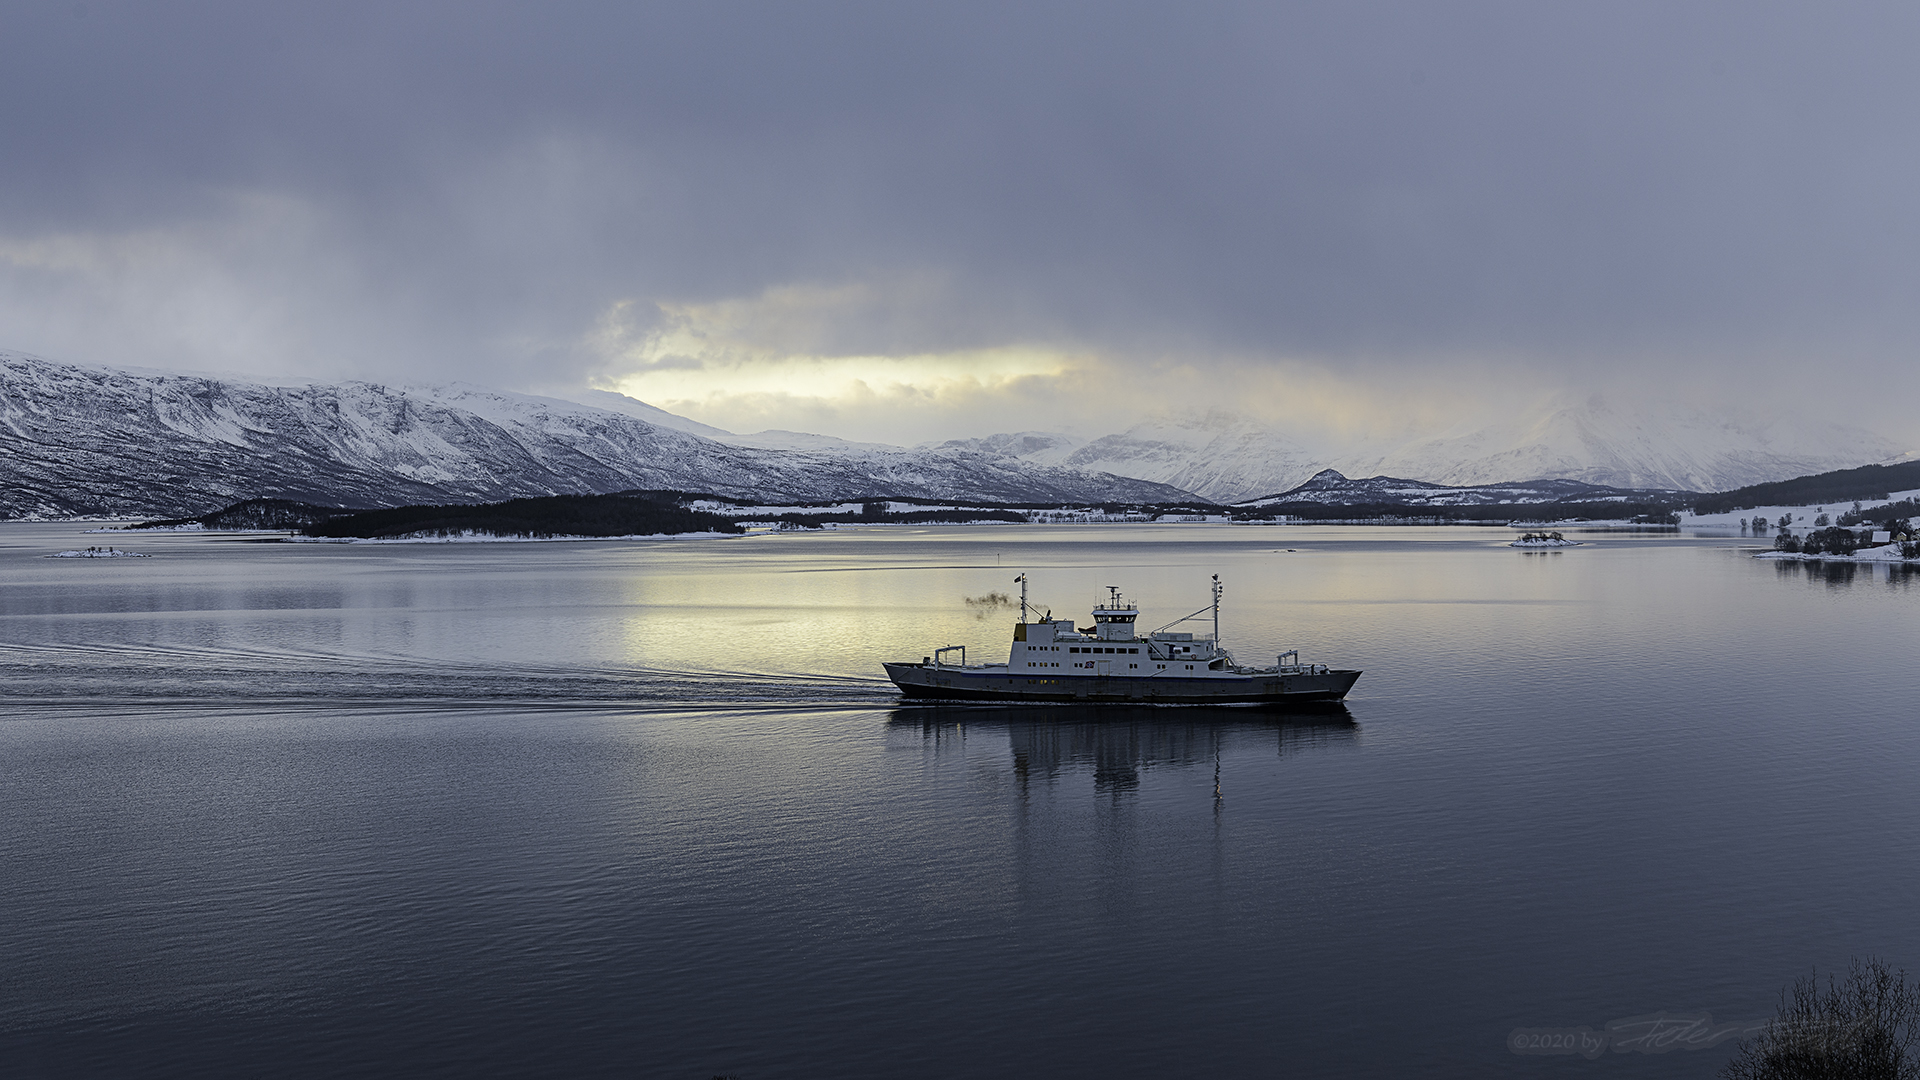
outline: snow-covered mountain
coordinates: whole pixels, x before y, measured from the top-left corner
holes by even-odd
[[[1330,466],[1349,476],[1389,476],[1456,487],[1560,479],[1618,488],[1722,490],[1894,459],[1902,448],[1869,433],[1836,425],[1746,422],[1671,405],[1620,410],[1598,396],[1563,395],[1533,413],[1495,426],[1451,431],[1381,451],[1335,457],[1316,452],[1268,425],[1228,413],[1165,415],[1095,439],[1032,430],[907,448],[780,431],[737,436],[611,392],[591,392],[572,402],[463,385],[391,387],[368,383],[270,385],[242,379],[78,366],[0,351],[0,516],[200,513],[243,498],[270,497],[360,505],[487,500],[558,493],[669,487],[758,500],[833,500],[885,496],[1008,502],[1181,500],[1191,493],[1219,502],[1245,502],[1293,489]]]
[[[1349,455],[1334,463],[1346,475],[1406,477],[1452,485],[1473,485],[1560,477],[1614,487],[1716,491],[1885,461],[1899,454],[1903,448],[1869,432],[1840,425],[1779,420],[1754,422],[1668,403],[1619,409],[1599,395],[1569,394],[1556,395],[1537,410],[1493,426],[1456,430],[1406,443],[1382,453]]]
[[[856,442],[829,436],[775,429],[749,434],[722,433],[711,437],[730,445],[770,450],[782,450],[820,452],[849,456],[889,455],[909,452],[906,448],[889,444]]]
[[[269,385],[226,378],[86,367],[0,352],[0,517],[90,514],[180,515],[206,512],[240,499],[262,497],[365,506],[426,502],[472,502],[561,493],[607,492],[637,488],[678,489],[765,500],[834,500],[883,495],[985,501],[1172,501],[1184,494],[1162,484],[955,450],[779,450],[734,446],[620,411],[463,385],[394,388],[370,383]]]
[[[1328,461],[1272,427],[1242,416],[1217,411],[1204,413],[1163,414],[1119,433],[1084,441],[1052,433],[1024,432],[949,442],[940,446],[1008,456],[1040,464],[1054,464],[1140,478],[1187,490],[1216,502],[1229,503],[1294,487],[1325,467]]]
[[[949,441],[932,445],[937,448],[981,453],[996,457],[1012,457],[1041,464],[1056,465],[1062,464],[1068,456],[1085,444],[1087,440],[1062,433],[1029,431],[1014,433],[1004,433],[975,438]]]
[[[565,399],[575,403],[619,413],[659,426],[708,437],[730,436],[730,432],[678,415],[618,392],[590,388]]]
[[[1624,408],[1599,395],[1566,391],[1515,417],[1489,426],[1468,425],[1394,446],[1336,454],[1304,445],[1271,425],[1224,411],[1159,415],[1120,432],[1089,439],[1056,432],[1024,431],[927,444],[922,448],[1108,473],[1161,483],[1222,503],[1242,502],[1286,491],[1331,466],[1348,476],[1398,478],[1456,487],[1563,479],[1610,488],[1715,491],[1895,459],[1901,447],[1858,428],[1785,419],[1758,422],[1665,402]],[[734,445],[869,453],[889,448],[787,432],[765,432],[749,436],[715,435]]]
[[[1032,462],[1092,469],[1169,484],[1220,502],[1237,503],[1285,492],[1330,466],[1347,476],[1400,478],[1456,487],[1563,479],[1614,488],[1713,491],[1885,461],[1900,453],[1900,447],[1869,432],[1837,425],[1788,421],[1754,422],[1666,403],[1620,409],[1598,395],[1566,393],[1516,418],[1489,426],[1467,426],[1394,446],[1338,455],[1305,446],[1269,425],[1228,413],[1163,415],[1119,433],[1086,440],[1056,433],[1022,432],[947,442],[937,445]]]
[[[1250,509],[1293,503],[1313,503],[1332,506],[1385,505],[1409,506],[1486,506],[1516,504],[1619,502],[1643,496],[1643,492],[1562,479],[1469,486],[1455,486],[1384,476],[1352,480],[1332,468],[1318,473],[1297,488],[1238,505]]]

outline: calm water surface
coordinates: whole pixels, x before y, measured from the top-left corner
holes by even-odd
[[[1792,977],[1869,953],[1920,969],[1920,575],[1753,561],[1738,539],[1607,534],[1563,553],[1514,552],[1507,530],[1192,526],[882,529],[722,540],[472,545],[288,545],[206,536],[119,538],[151,560],[44,560],[45,553],[103,541],[72,526],[8,524],[0,534],[0,1071],[19,1075],[556,1074],[664,1077],[1141,1076],[1702,1076],[1715,1074],[1733,1046],[1582,1058],[1514,1055],[1515,1027],[1593,1028],[1651,1014],[1757,1021]],[[1203,606],[1210,573],[1227,582],[1223,635],[1244,662],[1298,646],[1306,659],[1366,670],[1345,712],[1294,714],[1228,709],[914,707],[899,702],[878,663],[964,642],[971,658],[1004,659],[1013,613],[976,602],[1028,572],[1037,602],[1080,619],[1108,583],[1125,587],[1153,626]]]

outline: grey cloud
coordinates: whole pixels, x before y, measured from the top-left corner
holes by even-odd
[[[413,376],[549,379],[557,356],[584,372],[595,360],[570,348],[614,302],[709,301],[781,287],[937,283],[807,333],[824,350],[889,352],[1049,341],[1127,352],[1306,356],[1381,373],[1474,352],[1516,357],[1546,373],[1602,361],[1657,371],[1817,358],[1832,371],[1902,378],[1920,334],[1916,274],[1920,13],[1909,6],[1738,3],[902,4],[111,4],[12,6],[0,45],[0,235],[16,238],[224,221],[237,193],[295,200],[312,212],[329,250],[293,250],[255,278],[317,354]]]

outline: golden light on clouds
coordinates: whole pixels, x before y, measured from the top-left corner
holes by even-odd
[[[938,280],[909,279],[886,286],[783,286],[755,296],[696,303],[617,303],[605,311],[586,342],[601,364],[599,385],[711,425],[742,433],[782,429],[902,444],[1029,430],[1064,432],[1091,437],[1125,430],[1144,420],[1178,414],[1214,413],[1258,420],[1317,444],[1343,446],[1402,437],[1414,430],[1448,426],[1487,402],[1464,400],[1460,383],[1442,373],[1459,369],[1460,358],[1427,376],[1400,368],[1370,375],[1366,367],[1262,356],[1126,355],[1095,349],[1016,343],[979,347],[881,349],[890,338],[921,343],[933,335],[914,320],[941,292]]]
[[[887,353],[849,349],[848,326],[871,327],[877,308],[897,309],[929,286],[911,282],[884,292],[865,286],[776,288],[756,297],[693,304],[616,304],[605,313],[589,341],[604,363],[604,386],[707,423],[742,432],[776,428],[824,430],[847,437],[909,442],[982,433],[981,421],[998,431],[1052,419],[1065,389],[1078,382],[1089,394],[1104,393],[1100,359],[1090,354],[1021,344]]]
[[[785,421],[798,415],[860,423],[858,415],[888,410],[901,420],[901,412],[938,411],[947,415],[970,411],[1022,388],[1040,390],[1032,384],[1059,380],[1073,371],[1070,358],[1038,351],[1011,348],[895,357],[850,356],[846,357],[787,356],[709,366],[662,366],[638,371],[615,380],[612,388],[633,397],[725,427],[750,430],[757,426],[789,426]]]

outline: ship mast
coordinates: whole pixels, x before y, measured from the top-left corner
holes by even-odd
[[[1028,620],[1027,583],[1027,576],[1023,573],[1013,580],[1021,586],[1020,606],[1021,610],[1021,623],[1025,624]]]
[[[1219,646],[1220,639],[1219,624],[1219,611],[1222,592],[1222,586],[1218,574],[1213,574],[1212,579],[1213,635],[1216,650]]]

